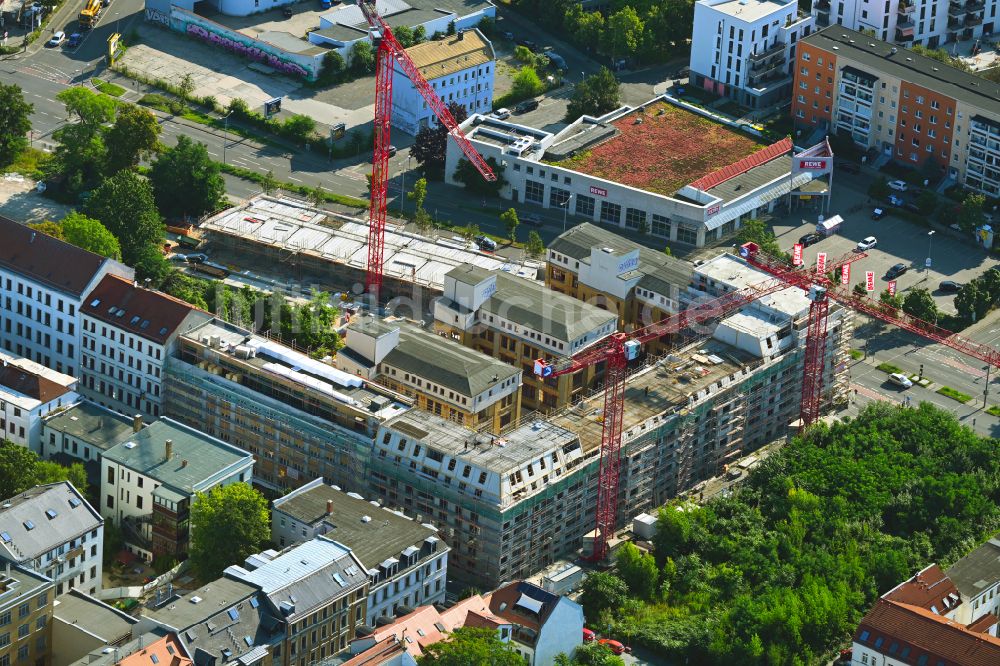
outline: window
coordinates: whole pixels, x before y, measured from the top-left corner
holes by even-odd
[[[525,201],[527,201],[541,204],[544,200],[544,184],[531,180],[525,180]]]
[[[569,191],[555,187],[550,187],[550,201],[549,203],[551,207],[557,207],[562,208],[568,202],[570,194]]]
[[[601,201],[600,221],[610,223],[616,225],[620,224],[621,214],[621,206],[607,201]]]
[[[677,229],[677,241],[684,243],[693,245],[697,243],[697,230],[693,227],[681,224]]]
[[[625,218],[625,226],[632,229],[640,230],[644,230],[646,226],[646,211],[633,208],[627,208]]]
[[[592,197],[584,195],[576,195],[576,206],[575,211],[577,215],[589,217],[593,217],[595,209],[595,199]]]
[[[652,215],[651,233],[668,239],[670,236],[670,226],[671,224],[669,218],[656,214]]]
[[[19,610],[18,614],[19,618],[24,618],[30,614],[30,602],[24,602],[19,606]]]

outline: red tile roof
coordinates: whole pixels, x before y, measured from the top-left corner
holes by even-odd
[[[694,181],[691,186],[703,191],[708,190],[764,164],[791,151],[793,144],[791,138],[786,138],[736,162]]]
[[[175,634],[171,633],[154,642],[121,659],[115,666],[192,666],[192,662]]]
[[[92,290],[81,307],[81,312],[89,316],[111,324],[118,328],[161,344],[165,342],[182,323],[189,313],[200,310],[185,302],[167,294],[137,286],[134,282],[109,274]]]
[[[957,589],[954,584],[937,564],[932,564],[895,588],[884,594],[881,598],[924,608],[942,615],[948,613],[960,604],[961,600]]]
[[[377,666],[392,660],[406,651],[404,645],[394,636],[390,636],[380,641],[370,648],[352,657],[340,665],[342,666]]]
[[[0,265],[30,278],[51,288],[77,296],[81,295],[108,259],[42,233],[0,215]]]
[[[45,403],[69,392],[68,388],[49,379],[33,373],[2,360],[0,367],[0,385],[20,394],[25,395]]]
[[[920,656],[926,654],[928,666],[934,666],[940,661],[949,666],[997,666],[1000,662],[1000,639],[970,630],[961,624],[916,606],[880,599],[875,606],[862,620],[854,637],[856,642],[882,654],[910,664],[916,663]],[[903,657],[904,649],[908,653]]]

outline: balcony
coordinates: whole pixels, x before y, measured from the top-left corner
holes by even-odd
[[[784,55],[785,44],[781,42],[777,42],[770,47],[764,50],[752,53],[748,57],[751,63],[760,63],[769,59],[775,56]]]
[[[964,26],[969,27],[983,24],[983,16],[976,14],[967,14],[964,21]]]
[[[913,41],[914,37],[912,29],[907,34],[897,29],[895,36],[895,42],[899,44],[904,44]]]
[[[946,26],[950,29],[955,29],[960,28],[962,24],[962,20],[955,18],[950,17]],[[949,38],[949,41],[953,41],[953,39]],[[955,35],[957,38],[957,33]]]
[[[909,20],[897,21],[897,29],[898,33],[909,36],[912,38],[914,30],[915,25],[913,21]]]
[[[823,11],[829,13],[831,6],[830,0],[817,0],[812,6],[819,11]]]
[[[968,0],[965,4],[966,11],[973,12],[982,10],[985,8],[985,4],[983,1],[975,0]]]
[[[908,16],[913,14],[915,10],[914,4],[910,3],[905,3],[901,2],[898,7],[898,14],[902,16]]]
[[[961,17],[965,15],[966,11],[965,5],[963,3],[953,0],[949,4],[948,11],[948,15],[955,17]]]

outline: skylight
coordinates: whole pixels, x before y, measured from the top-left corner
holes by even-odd
[[[26,520],[23,524],[24,528],[29,531],[34,529],[35,527],[34,523],[30,520]]]
[[[167,333],[168,330],[167,327],[162,327],[159,331],[159,335],[163,335]]]
[[[81,502],[78,498],[74,497],[69,498],[69,503],[72,508],[76,508],[80,506]]]
[[[335,572],[331,575],[337,583],[342,587],[346,586],[347,584],[343,577],[339,573]]]
[[[149,325],[149,320],[143,320],[140,325],[141,330],[142,329],[146,329]]]
[[[91,301],[90,306],[93,307],[97,307],[100,303],[101,302],[100,299],[95,299]]]
[[[159,663],[159,659],[157,655],[152,653],[150,657],[153,664],[157,664]]]
[[[239,621],[239,614],[236,608],[229,609],[227,613],[231,621]]]
[[[256,597],[251,597],[250,599],[250,603],[251,607],[256,608],[260,605]]]
[[[134,325],[139,322],[139,321],[141,317],[138,315],[134,315],[131,319],[130,321],[130,325]]]
[[[11,540],[10,534],[8,532],[4,531],[5,532],[0,532],[0,540],[1,538],[4,543],[9,543]]]
[[[253,639],[249,636],[244,636],[244,639],[243,639],[245,643],[248,647],[252,647],[253,645]]]
[[[57,513],[54,509],[46,509],[45,514],[49,520],[51,520],[55,518],[58,514]]]

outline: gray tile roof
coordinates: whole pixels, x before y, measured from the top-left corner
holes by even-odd
[[[17,562],[29,561],[42,555],[56,547],[98,528],[104,522],[99,514],[68,481],[51,484],[36,486],[12,498],[5,499],[0,506],[0,557]]]
[[[888,75],[910,82],[990,112],[994,115],[1000,114],[1000,84],[950,66],[914,52],[837,25],[832,25],[803,39],[803,42],[835,54],[838,60],[838,68],[843,58],[855,61],[872,73],[884,72]]]
[[[607,247],[617,252],[627,252],[639,248],[639,272],[644,273],[638,285],[660,294],[670,295],[670,285],[682,289],[689,284],[693,268],[689,263],[669,256],[628,239],[614,232],[589,223],[581,223],[571,228],[552,241],[549,246],[550,250],[589,264],[592,247]]]
[[[368,575],[363,565],[346,547],[322,537],[318,537],[304,543],[289,548],[268,562],[250,571],[241,566],[232,566],[226,569],[225,575],[257,587],[270,601],[273,611],[281,613],[290,623],[300,616],[310,613],[316,608],[349,594],[362,587],[368,582]]]
[[[718,196],[726,202],[734,200],[781,177],[789,178],[789,169],[787,156],[771,160],[762,165],[756,167],[707,190],[711,195]]]
[[[349,329],[360,330],[377,335],[398,326],[400,330],[399,343],[382,361],[398,369],[418,376],[468,397],[474,397],[509,378],[518,374],[520,370],[492,357],[420,328],[403,322],[390,323],[366,318],[350,325]]]
[[[64,623],[77,626],[109,643],[117,642],[121,638],[130,634],[132,626],[136,624],[138,620],[74,588],[67,593],[55,599],[54,610],[54,617]]]
[[[956,562],[946,573],[962,595],[967,601],[977,596],[990,587],[1000,581],[1000,534],[998,534]]]
[[[189,495],[198,490],[204,490],[204,484],[212,485],[215,478],[228,474],[253,460],[252,455],[236,447],[168,418],[162,417],[105,452],[104,458],[118,463],[155,480],[172,489]],[[166,460],[165,442],[169,439],[173,442],[172,460]]]
[[[74,437],[102,451],[110,448],[127,438],[133,433],[132,420],[89,401],[84,400],[69,408],[44,418],[45,427],[50,428]]]
[[[421,547],[425,539],[436,535],[437,531],[384,508],[375,506],[367,501],[353,497],[328,485],[318,484],[311,488],[294,492],[288,496],[275,501],[273,510],[287,514],[299,521],[314,525],[326,520],[332,529],[323,535],[350,548],[367,569],[372,569],[390,557],[398,558],[401,552],[410,546]],[[333,513],[327,516],[327,501],[333,501]],[[370,520],[362,520],[367,516]]]

